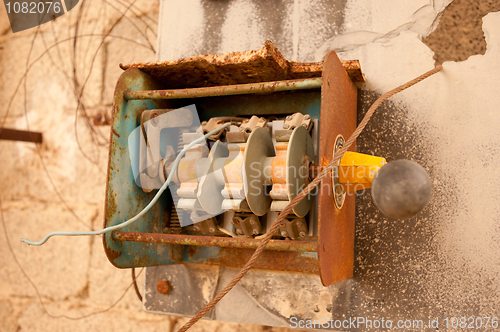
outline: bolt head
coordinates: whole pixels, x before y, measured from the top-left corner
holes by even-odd
[[[284,124],[283,127],[285,129],[289,128],[289,125],[288,124]]]
[[[217,124],[219,124],[219,125],[223,123],[223,120],[219,120],[218,119]]]
[[[215,228],[211,227],[209,228],[209,232],[214,233],[215,232]]]
[[[249,119],[245,119],[241,122],[244,123],[248,123],[249,121]]]
[[[259,122],[264,122],[265,120],[265,118],[261,117],[259,120]]]
[[[291,116],[287,116],[286,119],[288,121],[292,120],[294,118]]]
[[[282,231],[281,234],[283,237],[288,237],[288,232],[286,231]]]
[[[253,229],[253,233],[254,235],[258,235],[259,234],[259,230],[257,229]]]
[[[250,224],[254,225],[255,224],[255,220],[251,219],[250,218],[250,222],[249,220]]]
[[[306,114],[305,116],[304,114],[304,119],[307,120],[308,120],[312,117],[308,114]]]
[[[243,231],[241,229],[237,229],[236,232],[237,234],[242,235],[243,235]]]
[[[299,236],[303,237],[307,234],[303,231],[300,231],[299,234]]]
[[[297,226],[300,227],[304,224],[301,222],[297,222]]]
[[[196,231],[200,231],[200,228],[198,226],[194,226],[194,230]]]
[[[171,291],[172,288],[170,283],[168,280],[164,279],[157,282],[157,291],[161,294],[168,295]]]
[[[305,123],[302,124],[303,127],[307,128],[308,125]]]

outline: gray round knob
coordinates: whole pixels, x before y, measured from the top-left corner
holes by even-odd
[[[431,192],[431,185],[429,176],[423,167],[413,161],[405,160],[396,160],[382,167],[373,180],[371,190],[372,194],[372,198],[376,206],[382,213],[388,217],[396,219],[404,219],[412,217],[421,211],[430,200]]]

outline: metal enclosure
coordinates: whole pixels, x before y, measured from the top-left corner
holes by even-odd
[[[224,70],[212,71],[206,69],[206,64],[195,59],[191,59],[192,68],[183,68],[184,63],[173,68],[162,64],[128,66],[116,85],[109,162],[105,222],[106,227],[112,226],[136,215],[153,197],[154,193],[146,193],[134,183],[127,146],[129,134],[138,126],[141,114],[148,109],[176,108],[192,104],[196,105],[201,121],[217,116],[243,116],[299,113],[308,114],[320,124],[319,163],[325,166],[333,156],[332,147],[338,134],[348,138],[356,126],[356,90],[348,71],[354,79],[363,79],[356,62],[341,62],[333,51],[328,55],[324,64],[318,63],[307,64],[287,62],[269,41],[259,53],[248,60],[227,62],[219,67]],[[104,246],[109,259],[116,267],[123,268],[177,264],[204,264],[231,267],[242,267],[251,255],[260,240],[181,234],[163,234],[163,215],[171,204],[170,196],[165,193],[158,203],[141,219],[128,227],[105,235]],[[354,255],[354,196],[348,197],[342,209],[335,208],[331,190],[320,190],[315,220],[317,230],[303,240],[272,240],[253,267],[261,269],[301,272],[319,274],[324,285],[329,285],[352,276]],[[230,83],[241,84],[272,80],[297,79],[323,76],[322,88],[279,92],[263,88],[255,94],[205,97],[206,91],[227,81],[228,72],[234,73]],[[194,98],[166,99],[162,92],[150,92],[143,98],[134,99],[134,91],[162,90],[176,86],[180,88],[202,88],[194,90]],[[256,68],[257,75],[247,75],[249,66]],[[191,79],[179,74],[191,70]],[[331,188],[330,183],[325,183],[327,188]]]

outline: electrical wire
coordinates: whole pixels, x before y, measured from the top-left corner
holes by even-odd
[[[118,299],[105,309],[99,310],[77,317],[68,316],[64,314],[59,315],[55,315],[49,312],[45,306],[42,296],[38,288],[33,281],[29,276],[26,271],[21,264],[18,258],[13,249],[8,233],[4,215],[3,212],[2,202],[0,198],[0,219],[7,246],[11,254],[14,261],[19,268],[21,272],[34,289],[40,305],[43,312],[52,318],[57,319],[63,318],[71,320],[80,320],[85,319],[89,317],[107,312],[116,306],[125,296],[130,288],[133,287],[134,283],[130,283]],[[139,272],[136,277],[137,278],[141,275],[145,268],[142,268]]]
[[[134,289],[136,293],[137,296],[142,303],[143,299],[143,298],[140,292],[137,284],[135,271],[135,267],[133,267],[131,268],[131,272],[133,283]]]
[[[50,238],[54,236],[77,236],[100,235],[125,227],[133,223],[143,216],[158,200],[161,195],[165,190],[172,179],[179,164],[180,160],[187,150],[189,150],[194,145],[206,140],[210,136],[227,127],[232,124],[229,122],[213,130],[203,136],[196,139],[182,149],[175,160],[171,171],[166,181],[158,191],[157,193],[148,205],[134,217],[122,223],[99,230],[95,231],[80,231],[70,232],[58,231],[47,234],[43,240],[38,242],[31,241],[25,238],[21,239],[22,242],[35,246],[41,246]]]

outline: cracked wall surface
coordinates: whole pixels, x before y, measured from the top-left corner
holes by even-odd
[[[497,206],[498,142],[495,129],[499,122],[495,89],[499,74],[498,62],[500,14],[490,14],[484,20],[487,48],[484,55],[468,57],[475,52],[457,52],[467,41],[480,39],[468,12],[480,17],[474,6],[478,5],[484,14],[496,7],[496,2],[467,2],[467,8],[455,12],[456,17],[432,33],[443,10],[451,2],[446,0],[432,1],[281,1],[266,9],[264,1],[191,1],[162,2],[159,35],[167,42],[158,44],[158,58],[164,60],[202,53],[260,49],[265,39],[271,39],[289,60],[319,61],[328,49],[336,49],[343,58],[360,60],[368,82],[360,87],[360,114],[383,92],[433,67],[433,49],[439,55],[436,60],[467,60],[462,62],[445,62],[443,72],[395,98],[382,109],[358,142],[359,151],[384,155],[390,160],[401,158],[416,160],[425,166],[433,180],[433,200],[423,215],[408,222],[395,222],[382,217],[374,208],[368,195],[358,200],[356,239],[357,250],[354,285],[377,300],[384,299],[379,285],[392,284],[395,292],[402,294],[402,305],[432,305],[438,314],[495,314],[500,306],[497,271],[499,255]],[[0,141],[0,195],[7,234],[17,258],[36,286],[48,311],[55,316],[63,314],[74,317],[105,309],[118,300],[130,283],[130,271],[115,269],[105,257],[100,238],[58,238],[39,248],[26,247],[17,240],[22,237],[37,239],[51,231],[102,227],[109,126],[95,126],[100,144],[96,143],[80,109],[75,127],[76,98],[71,77],[73,56],[72,42],[64,43],[33,65],[26,84],[26,100],[22,83],[7,114],[7,105],[23,76],[36,29],[11,34],[4,6],[0,5],[0,117],[6,117],[6,126],[44,132],[44,142],[39,149],[28,143]],[[112,310],[77,321],[51,317],[42,311],[35,291],[15,262],[4,234],[0,231],[0,331],[86,331],[91,330],[152,331],[177,329],[186,319],[144,313],[132,289]],[[134,11],[118,22],[109,40],[102,45],[99,38],[80,38],[76,57],[80,80],[93,68],[83,95],[90,121],[97,112],[104,114],[109,110],[115,83],[121,71],[117,64],[154,61],[157,57],[148,44],[155,45],[159,10],[157,2],[137,1]],[[33,44],[32,61],[43,54],[47,46],[70,36],[68,27],[75,29],[78,7],[73,12],[45,25]],[[121,16],[110,7],[87,7],[80,34],[105,34]],[[192,331],[233,330],[287,330],[251,325],[201,321]],[[466,34],[438,45],[431,40],[457,29]],[[405,233],[413,235],[413,240],[403,240]],[[144,19],[154,30],[144,28]],[[455,0],[449,7],[466,0]],[[81,147],[76,142],[75,128]],[[329,308],[318,308],[319,313]]]
[[[455,0],[448,6],[441,19],[439,24],[434,33],[427,37],[424,41],[435,53],[434,58],[438,64],[447,61],[461,61],[466,60],[469,56],[477,54],[484,54],[486,50],[486,43],[482,28],[482,17],[491,12],[500,11],[500,2],[493,0]]]

